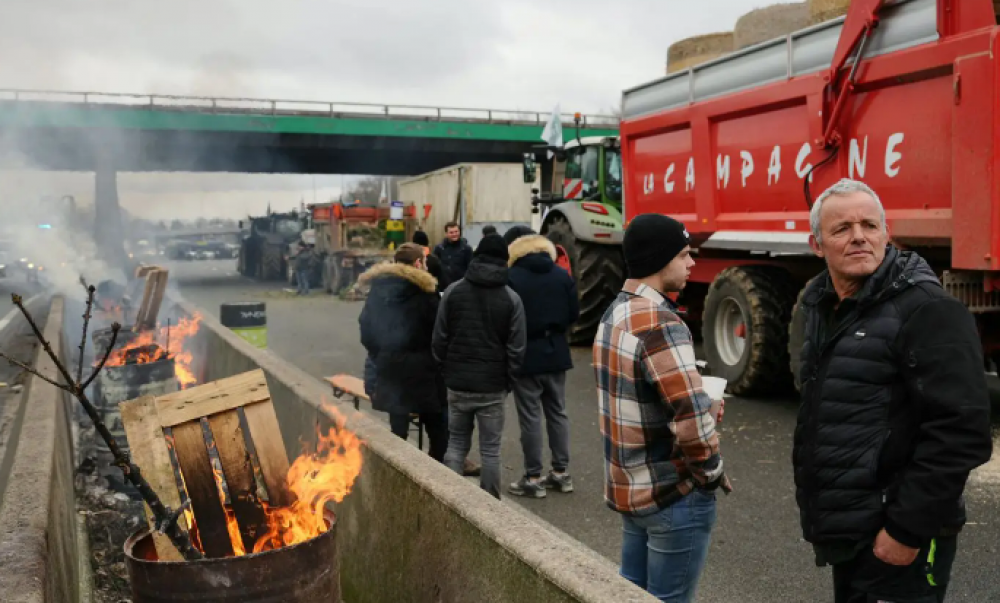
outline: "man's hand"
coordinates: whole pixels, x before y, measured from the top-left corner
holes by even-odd
[[[903,566],[908,566],[914,562],[919,552],[919,549],[911,548],[900,543],[887,534],[883,528],[877,536],[874,546],[874,553],[877,558],[890,565]]]

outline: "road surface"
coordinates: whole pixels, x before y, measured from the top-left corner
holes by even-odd
[[[794,400],[754,400],[729,397],[721,432],[722,450],[736,491],[728,497],[719,495],[718,520],[698,600],[709,602],[816,602],[832,600],[829,570],[815,567],[811,549],[801,538],[791,472],[791,447],[797,407]],[[359,342],[358,323],[362,302],[344,302],[322,293],[301,299],[283,291],[279,283],[259,284],[236,276],[232,259],[172,264],[172,281],[180,286],[182,296],[217,315],[221,302],[259,300],[267,302],[269,349],[316,377],[345,372],[361,376],[365,351]],[[574,350],[575,367],[567,378],[567,410],[572,424],[571,465],[576,491],[568,496],[550,492],[546,499],[522,499],[505,494],[504,501],[524,507],[617,563],[621,539],[619,516],[605,506],[602,496],[603,462],[594,381],[588,348]],[[996,562],[1000,539],[1000,461],[996,460],[972,477],[967,492],[970,522],[960,538],[960,550],[948,602],[1000,601],[1000,563]],[[522,472],[519,431],[513,403],[507,412],[502,451],[505,485],[518,479]]]

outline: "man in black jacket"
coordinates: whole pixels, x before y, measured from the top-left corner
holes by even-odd
[[[507,247],[500,235],[489,235],[480,242],[464,279],[450,286],[442,297],[433,336],[433,355],[442,364],[448,399],[450,437],[444,464],[460,474],[470,449],[474,422],[478,423],[482,465],[480,486],[500,499],[500,446],[504,420],[504,401],[510,389],[513,376],[522,364],[525,347],[525,316],[520,298],[508,286]]]
[[[812,248],[828,267],[808,285],[802,300],[805,340],[801,353],[802,402],[795,432],[793,458],[796,492],[804,538],[814,546],[818,566],[832,565],[836,603],[895,602],[928,603],[943,602],[957,548],[957,535],[966,521],[963,494],[969,471],[989,460],[991,453],[989,405],[980,340],[973,317],[961,303],[947,294],[928,264],[915,253],[889,246],[884,211],[875,192],[861,182],[842,180],[819,197],[811,210]]]
[[[439,303],[435,280],[424,268],[424,254],[420,246],[411,243],[400,246],[395,252],[394,262],[378,264],[367,271],[358,279],[372,284],[359,319],[362,343],[368,352],[370,363],[366,362],[366,388],[375,410],[388,413],[392,432],[405,440],[408,436],[410,414],[417,413],[428,436],[430,457],[443,463],[448,440],[445,385],[431,350],[432,336]]]
[[[445,239],[435,247],[433,253],[441,262],[444,272],[447,276],[449,283],[453,283],[463,278],[467,271],[473,256],[473,250],[464,238],[462,238],[460,226],[455,222],[448,222],[445,226]]]
[[[554,489],[564,493],[573,492],[573,480],[567,471],[569,460],[569,420],[565,411],[565,373],[573,367],[566,332],[580,314],[576,284],[569,274],[555,265],[556,249],[552,242],[528,228],[516,226],[506,232],[504,238],[509,247],[509,284],[521,299],[525,309],[527,336],[527,344],[524,362],[513,383],[513,392],[519,420],[526,475],[507,488],[512,495],[544,498],[548,489]],[[552,463],[552,470],[542,479],[542,416],[544,412]]]

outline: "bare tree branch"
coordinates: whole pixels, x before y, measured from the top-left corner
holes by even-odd
[[[86,308],[84,316],[83,331],[81,342],[79,348],[79,355],[76,379],[75,383],[80,383],[82,379],[84,358],[90,319],[91,319],[95,293],[96,289],[94,286],[86,286],[88,296]],[[81,283],[86,283],[81,276]]]
[[[100,373],[103,369],[110,355],[114,348],[121,326],[118,322],[112,324],[111,338],[104,355],[101,361],[87,381],[80,385],[80,389],[85,391],[93,381]]]
[[[121,469],[125,478],[135,487],[154,515],[159,530],[166,534],[172,543],[186,560],[196,560],[205,558],[199,549],[193,546],[188,534],[177,523],[178,515],[162,503],[159,497],[142,475],[140,467],[134,464],[127,453],[123,451],[102,420],[97,410],[88,398],[82,383],[73,380],[69,372],[44,336],[31,314],[24,305],[23,299],[20,295],[12,294],[12,301],[19,309],[31,327],[37,339],[69,385],[68,389],[28,368],[32,373],[61,389],[69,391],[81,404],[114,457],[114,464]],[[99,373],[113,348],[117,334],[122,326],[115,322],[112,326],[113,335],[110,344],[100,365],[88,383]],[[10,361],[10,357],[2,356]]]
[[[16,366],[69,393],[73,393],[71,386],[58,383],[44,375],[35,369],[0,352],[0,359],[6,360],[10,365]]]

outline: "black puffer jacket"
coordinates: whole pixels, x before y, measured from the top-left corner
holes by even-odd
[[[555,265],[556,251],[552,242],[542,235],[527,235],[516,239],[509,247],[509,278],[510,286],[522,300],[526,317],[527,347],[520,375],[534,375],[567,371],[573,367],[566,332],[579,316],[579,306],[576,284],[568,273]]]
[[[900,252],[889,245],[883,264],[854,297],[844,301],[836,317],[832,311],[837,298],[826,272],[812,281],[803,296],[807,332],[801,354],[802,403],[795,432],[793,458],[797,499],[805,540],[819,545],[858,542],[871,539],[883,528],[897,541],[916,548],[938,535],[959,530],[965,521],[963,490],[970,470],[990,459],[989,403],[981,346],[976,326],[966,307],[945,292],[927,263],[914,252]]]
[[[373,267],[362,275],[361,281],[371,281],[371,288],[359,319],[362,343],[367,350],[373,366],[366,365],[366,391],[374,382],[374,392],[369,391],[374,410],[396,414],[407,414],[417,412],[443,412],[446,406],[446,391],[431,349],[433,330],[439,302],[435,280],[425,271],[400,263],[385,263]]]
[[[485,256],[477,256],[473,260],[464,279],[450,286],[443,295],[434,332],[433,348],[435,357],[442,363],[445,382],[449,389],[461,392],[480,393],[497,393],[510,391],[512,378],[523,362],[525,346],[525,316],[521,300],[508,285],[508,270],[504,261]]]
[[[449,283],[456,282],[464,277],[473,258],[473,250],[464,237],[458,241],[453,243],[446,239],[434,248],[433,253],[441,262],[445,274]]]

